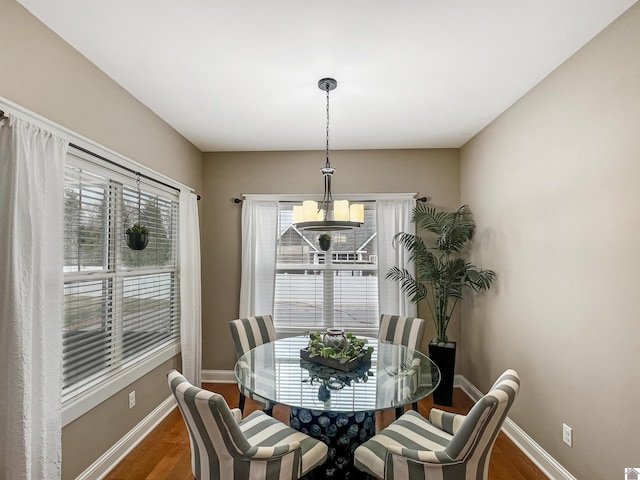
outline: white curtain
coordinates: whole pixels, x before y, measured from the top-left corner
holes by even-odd
[[[276,248],[278,213],[278,201],[254,199],[246,197],[242,206],[242,252],[241,285],[239,312],[241,318],[257,315],[273,314],[276,259]]]
[[[0,403],[0,478],[33,479],[58,479],[61,474],[61,402],[62,380],[63,279],[63,224],[64,168],[68,142],[12,115],[9,119],[0,119],[0,262]]]
[[[413,210],[415,206],[415,200],[411,194],[393,199],[382,199],[376,201],[378,242],[378,265],[379,303],[380,313],[413,317],[417,316],[417,306],[411,302],[400,289],[400,283],[386,278],[387,272],[394,266],[412,271],[413,265],[408,262],[409,254],[403,247],[393,245],[393,237],[400,232],[415,234],[415,226],[411,221]]]
[[[201,268],[199,223],[197,195],[185,190],[180,192],[179,233],[180,259],[181,337],[182,365],[183,374],[193,385],[201,386],[201,351],[202,347],[201,330]]]

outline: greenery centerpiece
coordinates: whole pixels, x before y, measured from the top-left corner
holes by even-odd
[[[441,386],[445,387],[450,380],[452,390],[455,355],[455,342],[450,342],[446,332],[454,310],[467,291],[480,291],[489,289],[496,276],[494,271],[477,267],[462,256],[466,246],[472,240],[476,230],[476,226],[471,210],[465,205],[453,212],[439,211],[433,207],[421,204],[414,208],[412,219],[418,231],[426,234],[424,239],[420,236],[402,232],[395,235],[394,242],[408,250],[410,259],[415,265],[415,274],[404,268],[392,267],[387,274],[387,278],[400,282],[401,289],[413,303],[425,300],[434,322],[437,336],[429,345],[431,359],[440,354],[431,345],[438,345],[449,348],[453,353],[447,353],[452,358],[450,366],[444,364],[449,360],[441,360],[439,365],[443,377]],[[451,405],[450,395],[446,401],[438,402],[436,396],[437,403]]]
[[[324,340],[324,334],[320,331],[309,334],[309,342],[307,348],[301,351],[301,357],[306,360],[314,362],[348,372],[365,361],[370,360],[371,353],[373,352],[373,347],[366,347],[367,339],[360,338],[351,333],[344,334],[344,341],[327,345]]]

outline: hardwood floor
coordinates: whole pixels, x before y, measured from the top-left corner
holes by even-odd
[[[106,476],[106,480],[140,480],[144,479],[167,480],[192,480],[189,440],[187,431],[179,411],[175,409],[172,413]],[[493,449],[490,463],[489,480],[546,480],[547,477],[501,432]],[[223,395],[231,407],[237,407],[239,399],[238,389],[235,384],[205,384],[204,388],[217,392]],[[444,410],[464,414],[472,407],[473,401],[461,390],[456,388],[454,392],[453,407],[437,407]],[[377,429],[383,428],[395,420],[395,411],[390,410],[376,414]],[[277,405],[274,409],[273,416],[287,424],[289,419],[289,408]],[[431,396],[419,402],[419,412],[426,418],[433,404]],[[259,408],[255,402],[247,400],[245,415]]]

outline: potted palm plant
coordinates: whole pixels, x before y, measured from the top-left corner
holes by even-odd
[[[419,236],[403,232],[396,234],[394,241],[409,252],[410,259],[415,265],[415,274],[407,270],[396,267],[391,268],[386,277],[400,282],[402,290],[414,304],[425,299],[435,324],[436,336],[429,344],[429,354],[431,358],[441,370],[441,383],[434,393],[434,400],[437,404],[450,406],[452,402],[453,380],[455,368],[456,343],[449,340],[447,330],[452,314],[459,302],[469,290],[476,292],[489,289],[496,275],[494,271],[481,269],[462,257],[462,253],[475,234],[476,226],[471,210],[466,205],[453,212],[439,211],[433,207],[421,204],[414,208],[412,219],[418,230],[429,233],[428,242]]]

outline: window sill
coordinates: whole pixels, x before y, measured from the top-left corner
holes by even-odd
[[[62,411],[62,427],[66,426],[115,394],[181,352],[180,342],[177,342],[151,355],[95,387],[91,388],[84,392],[72,398],[63,404]]]

